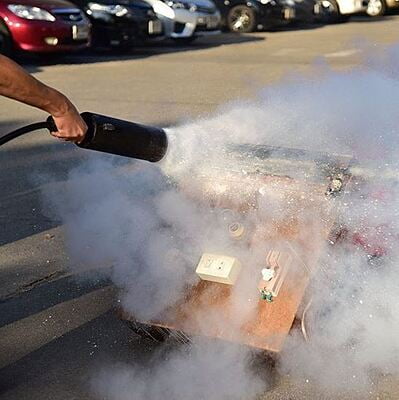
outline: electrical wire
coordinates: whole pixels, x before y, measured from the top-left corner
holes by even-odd
[[[298,253],[289,241],[286,241],[286,243],[290,249],[301,263],[306,273],[310,276],[312,276],[312,272],[311,268],[307,265],[303,259]]]
[[[307,304],[302,314],[301,323],[301,330],[303,335],[306,342],[309,342],[309,337],[306,326],[306,316],[308,311],[312,304],[313,298],[311,298],[309,302]]]
[[[48,123],[46,122],[40,122],[36,123],[33,123],[13,131],[0,138],[0,146],[4,145],[10,141],[23,135],[34,131],[48,128]]]

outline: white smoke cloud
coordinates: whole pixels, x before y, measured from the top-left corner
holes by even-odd
[[[166,398],[176,400],[196,399],[217,400],[238,400],[255,397],[267,388],[267,380],[259,374],[255,375],[251,368],[251,353],[243,347],[233,347],[227,343],[197,340],[189,346],[183,346],[172,351],[163,349],[155,354],[153,358],[148,362],[145,369],[140,365],[117,365],[113,367],[111,372],[107,367],[92,381],[93,390],[102,398],[116,400],[141,400],[148,399],[161,400]]]
[[[158,166],[134,161],[131,166],[115,165],[114,160],[94,157],[72,173],[65,192],[54,202],[66,225],[69,246],[77,259],[91,265],[113,263],[112,279],[120,289],[123,308],[140,319],[158,319],[199,281],[194,270],[202,252],[221,253],[237,257],[246,265],[263,265],[265,254],[264,247],[231,240],[226,227],[230,221],[240,221],[249,232],[260,226],[264,236],[276,231],[284,219],[294,215],[298,222],[297,239],[323,251],[308,296],[313,299],[305,317],[309,341],[305,342],[301,333],[293,333],[288,339],[281,355],[281,369],[295,376],[311,378],[313,382],[334,389],[368,387],[379,373],[399,373],[399,342],[396,335],[399,331],[398,286],[398,207],[397,170],[399,83],[393,73],[398,67],[398,48],[391,48],[348,72],[333,72],[325,68],[312,79],[297,77],[264,89],[255,101],[225,106],[213,116],[168,130],[170,146],[166,159]],[[95,385],[97,394],[114,400],[159,399],[238,399],[259,394],[264,388],[258,374],[248,371],[247,364],[252,352],[248,349],[220,344],[216,347],[195,340],[189,350],[179,351],[165,359],[158,354],[151,368],[142,370],[139,366],[125,366],[103,373]],[[256,170],[257,158],[240,156],[232,159],[232,145],[249,144],[279,146],[355,157],[359,165],[351,170],[359,176],[350,183],[351,191],[345,194],[337,211],[337,226],[345,225],[346,238],[329,246],[320,235],[322,210],[303,206],[299,199],[287,204],[269,186],[257,199],[257,206],[253,208],[256,177],[247,171]],[[235,316],[232,324],[237,330],[253,318],[258,303],[247,300],[255,295],[257,276],[239,282],[234,288],[230,306]],[[326,179],[325,171],[298,161],[288,166],[290,176],[305,181]],[[194,316],[200,332],[212,324],[223,326],[226,316],[223,310],[211,310]],[[285,246],[273,240],[271,247]],[[271,153],[281,158],[281,149]],[[226,202],[233,209],[226,214]],[[234,180],[238,172],[241,176],[238,182]],[[239,210],[243,202],[248,207]]]

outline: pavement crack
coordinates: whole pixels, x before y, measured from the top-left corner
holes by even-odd
[[[44,283],[46,283],[55,279],[59,277],[65,273],[66,272],[60,271],[56,271],[49,274],[29,282],[19,287],[19,288],[0,299],[0,303],[2,303],[10,299],[18,296],[33,289],[38,286]]]

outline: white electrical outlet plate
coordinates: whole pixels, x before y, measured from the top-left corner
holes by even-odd
[[[204,253],[201,258],[197,267],[196,272],[199,277],[203,280],[226,284],[230,285],[234,285],[241,269],[241,264],[236,258],[228,256],[206,253]]]

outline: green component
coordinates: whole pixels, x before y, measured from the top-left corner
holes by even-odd
[[[260,291],[261,299],[267,301],[269,303],[273,302],[274,297],[272,293],[271,292],[264,289],[263,289]]]

